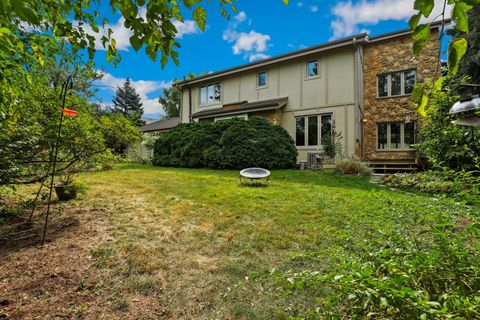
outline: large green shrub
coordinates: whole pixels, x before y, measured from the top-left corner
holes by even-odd
[[[201,122],[181,125],[169,132],[161,135],[154,144],[154,151],[153,164],[160,166],[191,167],[205,167],[223,169],[237,169],[255,166],[270,168],[292,168],[296,163],[297,152],[293,140],[283,128],[270,124],[265,118],[255,117],[248,120],[235,119],[213,123]]]

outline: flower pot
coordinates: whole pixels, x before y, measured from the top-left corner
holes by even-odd
[[[62,185],[58,186],[55,186],[55,191],[59,200],[62,201],[66,201],[71,200],[76,198],[77,194],[77,190],[76,186],[72,185]]]

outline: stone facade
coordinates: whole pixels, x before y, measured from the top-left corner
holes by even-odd
[[[406,70],[415,69],[417,82],[422,82],[425,78],[433,77],[437,64],[437,59],[440,42],[436,31],[432,29],[432,35],[420,55],[416,57],[412,54],[413,41],[410,34],[367,44],[364,48],[364,142],[363,159],[368,160],[411,160],[416,159],[415,151],[377,151],[377,123],[394,122],[405,122],[408,117],[415,122],[418,118],[417,114],[412,105],[412,100],[410,95],[395,97],[377,97],[377,75]]]

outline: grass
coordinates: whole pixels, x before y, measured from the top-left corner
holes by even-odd
[[[243,291],[236,286],[253,273],[275,268],[300,269],[312,266],[319,270],[333,266],[340,255],[353,254],[362,243],[383,241],[393,234],[415,234],[418,228],[428,223],[432,212],[442,212],[446,210],[460,214],[468,209],[446,199],[433,200],[425,195],[396,191],[370,183],[369,178],[331,175],[321,173],[283,170],[273,171],[270,183],[265,189],[240,186],[237,172],[200,169],[161,168],[145,165],[124,165],[110,171],[83,174],[80,179],[92,188],[77,202],[82,205],[108,207],[112,213],[109,231],[114,240],[91,252],[97,268],[105,269],[111,280],[105,284],[114,300],[115,310],[127,310],[130,303],[125,297],[134,294],[158,298],[161,305],[161,315],[167,318],[190,319],[230,318],[239,319],[285,319],[291,314],[280,293],[276,302],[263,295],[260,288],[256,291]]]

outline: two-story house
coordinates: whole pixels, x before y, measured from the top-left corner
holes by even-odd
[[[419,57],[415,57],[412,52],[411,30],[405,30],[370,38],[365,33],[243,65],[184,81],[178,84],[182,91],[181,100],[181,122],[186,123],[194,121],[217,121],[234,117],[264,116],[273,123],[286,129],[294,139],[299,152],[298,161],[307,161],[322,149],[322,137],[328,137],[333,129],[342,135],[341,141],[345,154],[356,154],[366,161],[389,162],[401,161],[414,162],[416,157],[411,145],[415,143],[416,114],[410,106],[410,96],[416,82],[433,75],[436,68],[439,44],[438,25],[432,25],[432,37]]]

